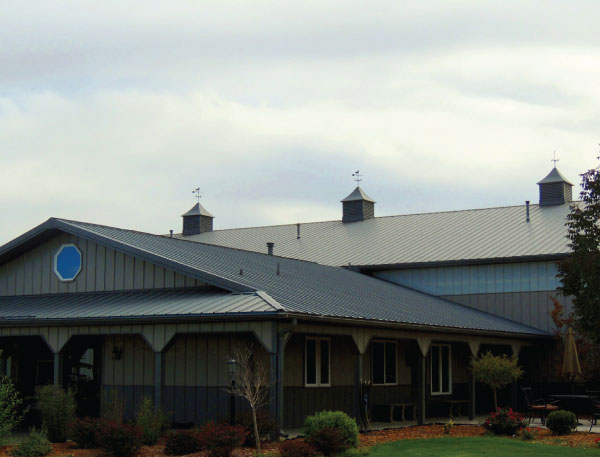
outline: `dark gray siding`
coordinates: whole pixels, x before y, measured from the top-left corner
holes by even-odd
[[[366,219],[370,219],[374,217],[374,203],[362,200],[357,200],[355,201],[343,202],[343,222],[351,222],[362,221]]]
[[[556,205],[560,205],[572,201],[572,187],[564,182],[556,182],[552,183],[539,184],[539,193],[540,199],[539,203],[541,206]]]
[[[202,282],[156,265],[90,241],[68,234],[61,234],[5,264],[0,266],[0,296],[105,291],[202,286]],[[54,273],[53,267],[54,257],[60,246],[67,243],[74,243],[82,253],[83,261],[82,271],[73,282],[61,282]]]

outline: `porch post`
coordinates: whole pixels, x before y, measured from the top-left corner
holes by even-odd
[[[418,398],[417,405],[417,421],[418,425],[424,425],[426,421],[426,357],[421,351],[418,355],[417,380],[417,394]]]
[[[279,335],[278,328],[278,324],[274,322],[272,325],[272,351],[269,355],[270,361],[270,405],[269,405],[271,417],[274,418],[277,425],[276,434],[273,438],[278,438],[283,426],[283,376],[285,340]]]
[[[54,355],[53,380],[54,385],[62,386],[63,376],[63,354],[58,352],[53,354]]]
[[[361,421],[361,404],[362,400],[361,395],[361,385],[363,377],[363,357],[362,353],[358,352],[355,356],[354,367],[354,392],[353,411],[353,415],[360,427]]]
[[[518,381],[513,381],[511,385],[511,406],[513,410],[518,410]],[[512,350],[512,356],[518,359],[521,347],[522,346],[518,343],[511,344]]]
[[[474,420],[476,413],[476,380],[472,371],[469,376],[468,390],[469,402],[469,407],[468,416],[470,420]],[[469,340],[468,343],[471,355],[474,359],[478,355],[480,346],[480,342],[476,340]]]
[[[469,407],[468,416],[470,420],[474,420],[476,413],[476,383],[475,378],[473,373],[470,373],[469,378],[468,388],[469,402]]]
[[[164,362],[163,355],[162,351],[155,351],[154,354],[154,404],[155,408],[162,408],[162,391],[164,375]]]

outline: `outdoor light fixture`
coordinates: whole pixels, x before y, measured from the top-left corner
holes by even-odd
[[[235,393],[234,395],[235,382],[237,373],[238,361],[236,361],[234,357],[231,357],[226,363],[228,367],[228,371],[230,379],[231,386],[230,397],[230,418],[231,424],[235,424],[236,419],[235,408]]]
[[[238,363],[235,359],[235,358],[231,357],[226,363],[227,363],[230,380],[232,384],[232,386],[235,382],[237,371],[237,367]]]
[[[115,360],[121,360],[123,350],[118,348],[115,346],[112,351],[112,359]]]

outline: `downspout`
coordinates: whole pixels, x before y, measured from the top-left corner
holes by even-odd
[[[278,433],[280,437],[287,438],[287,435],[283,433],[283,406],[284,384],[284,353],[286,342],[286,338],[294,331],[297,326],[297,319],[293,319],[290,327],[283,329],[278,332],[277,357],[277,415]]]

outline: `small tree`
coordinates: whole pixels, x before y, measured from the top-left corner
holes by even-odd
[[[471,369],[476,380],[487,385],[492,389],[494,397],[494,407],[496,411],[498,407],[497,400],[497,390],[519,379],[523,373],[521,367],[517,365],[517,359],[514,357],[509,357],[505,355],[499,356],[494,356],[489,350],[487,353],[477,358],[471,358]]]
[[[268,403],[268,398],[270,383],[269,372],[266,360],[256,351],[252,343],[235,345],[231,355],[235,359],[237,367],[235,383],[224,390],[234,395],[243,398],[247,400],[251,408],[256,449],[261,453],[260,435],[257,420],[257,410]]]
[[[0,379],[0,441],[4,439],[21,420],[22,418],[19,412],[19,407],[22,402],[11,379],[3,375]]]

